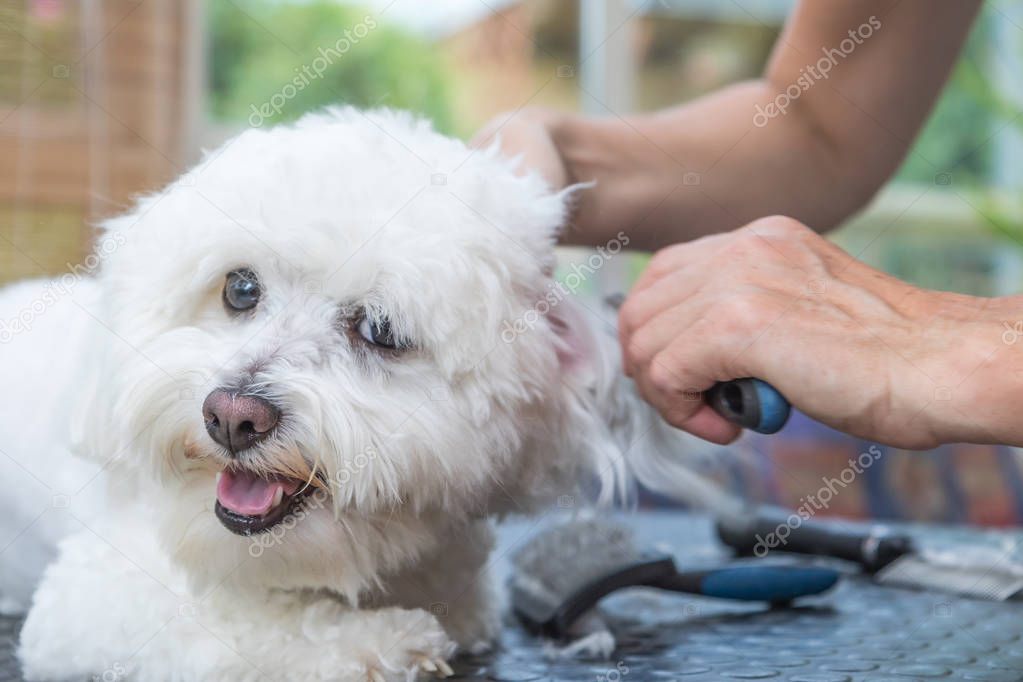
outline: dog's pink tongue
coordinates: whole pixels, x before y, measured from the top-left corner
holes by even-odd
[[[224,470],[217,484],[217,497],[220,503],[229,510],[245,516],[261,516],[267,513],[272,507],[277,490],[285,487],[282,481],[272,481],[261,478],[249,472]]]

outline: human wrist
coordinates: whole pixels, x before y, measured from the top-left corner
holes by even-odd
[[[585,119],[580,115],[562,111],[546,109],[538,109],[533,112],[534,119],[544,127],[560,158],[565,174],[567,186],[580,182],[575,161],[578,157],[578,149],[585,136],[579,133]]]
[[[1018,414],[1018,406],[1023,400],[1023,357],[1019,354],[1023,345],[1023,297],[980,298],[939,292],[929,292],[935,303],[933,313],[921,332],[939,347],[938,361],[929,364],[938,368],[931,377],[932,394],[927,408],[928,421],[939,442],[966,442],[1023,445],[1023,421]]]
[[[1019,413],[1019,407],[1023,402],[1023,312],[1023,296],[1008,296],[992,299],[977,326],[979,351],[984,356],[974,372],[963,380],[964,400],[976,407],[973,429],[977,433],[968,440],[1023,446],[1023,421]]]

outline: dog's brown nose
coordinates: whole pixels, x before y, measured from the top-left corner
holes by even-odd
[[[243,451],[266,437],[278,423],[279,411],[273,404],[262,398],[219,388],[212,391],[205,400],[202,408],[206,429],[213,439],[233,454]]]

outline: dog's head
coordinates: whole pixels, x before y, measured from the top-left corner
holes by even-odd
[[[471,151],[405,114],[336,110],[303,119],[293,126],[243,133],[126,216],[110,221],[102,241],[102,332],[97,335],[97,390],[86,402],[83,448],[155,507],[163,540],[197,580],[216,581],[233,571],[264,584],[359,590],[379,575],[431,549],[452,526],[480,515],[530,509],[562,493],[584,465],[609,447],[594,412],[586,362],[593,340],[552,284],[553,244],[566,216],[566,195],[551,193],[537,177],[520,177],[493,151]]]

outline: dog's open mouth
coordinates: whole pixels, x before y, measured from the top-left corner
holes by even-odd
[[[227,529],[237,534],[247,536],[266,531],[284,520],[305,494],[305,481],[291,478],[262,478],[249,471],[226,469],[218,477],[216,491],[217,501],[215,505],[216,516]]]

